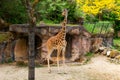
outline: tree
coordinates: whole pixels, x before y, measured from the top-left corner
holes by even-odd
[[[45,20],[54,22],[55,23],[59,23],[62,19],[63,17],[61,15],[61,11],[66,8],[67,8],[69,12],[68,16],[70,16],[68,18],[70,19],[67,19],[73,21],[74,19],[74,14],[76,5],[75,0],[46,0],[48,1],[44,0],[40,0],[42,1],[38,4],[37,8],[38,12],[37,10],[36,13],[38,20],[45,21]]]
[[[35,12],[35,16],[37,16],[37,22],[44,21],[50,21],[55,23],[59,23],[62,19],[63,17],[61,15],[61,11],[65,8],[67,8],[69,11],[68,17],[69,19],[67,20],[74,21],[75,17],[74,15],[76,4],[75,5],[75,0],[41,0],[41,2],[37,4],[36,8],[37,10]],[[1,18],[6,21],[10,23],[15,24],[28,23],[26,22],[28,19],[28,15],[26,13],[25,8],[21,2],[20,0],[11,0],[13,1],[7,0],[0,0],[0,18]],[[33,3],[34,0],[32,0]]]
[[[9,0],[0,0],[0,18],[1,18],[7,22],[14,24],[17,23],[17,24],[20,23],[18,24],[22,23],[26,23],[28,19],[28,17],[26,13],[25,8],[21,2],[20,0],[11,0],[13,1]]]
[[[28,37],[29,41],[29,75],[28,76],[29,80],[35,80],[35,61],[34,63],[35,59],[35,37],[34,28],[36,25],[35,9],[36,4],[40,1],[38,0],[34,0],[34,1],[32,4],[30,0],[22,0],[22,2],[25,6],[26,7],[29,18],[29,33],[28,31],[29,39]]]
[[[99,20],[101,20],[105,18],[106,19],[113,18],[110,20],[119,19],[120,19],[120,8],[119,3],[120,5],[120,1],[116,0],[76,0],[77,6],[78,6],[78,10],[81,10],[85,13],[83,14],[89,15],[98,16]],[[106,11],[108,15],[104,15],[104,14]],[[116,15],[118,16],[115,16]]]

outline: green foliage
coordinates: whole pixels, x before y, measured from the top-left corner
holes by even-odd
[[[115,20],[115,28],[114,26],[115,31],[120,31],[120,20]]]
[[[100,21],[98,19],[98,17],[97,19],[94,15],[90,14],[87,14],[85,18],[85,22],[90,22],[91,23]]]
[[[40,2],[36,5],[35,10],[35,14],[37,17],[37,22],[38,24],[41,20],[42,21],[46,23],[53,23],[51,24],[55,23],[59,24],[63,19],[63,17],[61,15],[62,10],[66,8],[67,8],[69,13],[68,16],[68,22],[76,23],[78,19],[82,17],[82,18],[84,17],[86,22],[98,22],[100,17],[103,19],[101,20],[113,21],[117,19],[118,19],[120,13],[118,12],[120,11],[119,8],[118,3],[120,3],[119,1],[115,3],[117,5],[115,5],[112,3],[114,6],[112,6],[113,5],[108,5],[108,8],[104,6],[104,5],[104,4],[99,4],[99,1],[97,0],[96,1],[94,4],[99,5],[102,5],[97,7],[99,8],[102,14],[100,16],[99,12],[100,13],[99,11],[98,14],[94,15],[95,14],[86,14],[85,11],[87,11],[91,6],[90,10],[91,8],[93,11],[91,12],[97,13],[92,8],[92,7],[96,9],[97,10],[95,5],[86,5],[88,4],[87,1],[89,0],[40,0]],[[0,3],[0,18],[2,18],[6,21],[12,23],[26,23],[28,20],[28,18],[26,10],[24,6],[25,5],[21,3],[21,0],[11,0],[13,1],[7,0],[1,0]],[[119,28],[119,26],[116,26],[115,30]],[[104,0],[102,0],[103,2],[100,3],[104,3],[104,2]],[[104,8],[100,8],[103,6],[105,7]],[[87,9],[85,6],[85,5],[88,7]],[[77,2],[77,1],[81,1],[82,2]],[[113,7],[116,6],[118,6],[115,8]],[[94,2],[89,3],[91,4]],[[30,0],[32,1],[34,0]],[[110,3],[110,0],[109,1]],[[108,3],[105,3],[106,4]]]
[[[115,38],[114,40],[113,38],[114,47],[118,50],[120,50],[120,38]]]
[[[99,33],[104,34],[114,32],[113,27],[113,23],[108,21],[98,21],[100,22],[92,23],[85,23],[84,26],[90,33],[97,34]]]
[[[120,38],[116,38],[113,40],[114,44],[116,44],[120,46]]]
[[[11,58],[9,58],[4,62],[8,63],[12,63],[13,62]]]
[[[74,15],[75,9],[74,11],[75,7],[75,1],[71,1],[65,0],[66,1],[58,0],[54,0],[56,1],[50,0],[45,1],[47,0],[41,0],[37,6],[36,10],[37,8],[37,15],[36,13],[38,22],[40,21],[44,21],[48,20],[53,22],[56,23],[60,23],[61,21],[62,19],[63,21],[63,17],[61,15],[62,10],[66,8],[67,8],[69,12],[68,17],[69,15],[68,20],[69,20],[73,21],[74,19]]]
[[[20,0],[11,0],[13,1],[9,0],[1,0],[0,3],[0,18],[2,18],[6,21],[12,23],[26,23],[28,18],[26,12],[26,10],[24,6],[21,2]]]
[[[119,17],[116,15],[117,14],[108,10],[103,10],[102,13],[102,19],[104,20],[113,21],[117,19]]]
[[[25,67],[29,65],[23,61],[18,61],[17,60],[16,65],[20,67]]]
[[[88,63],[94,55],[93,53],[89,52],[85,54],[85,57],[88,59],[84,62],[87,63]]]
[[[10,39],[11,37],[9,33],[5,34],[7,33],[3,34],[0,34],[0,43],[4,41],[6,41]]]
[[[106,21],[115,21],[119,20],[120,22],[120,0],[106,0],[108,1],[104,0],[76,0],[77,7],[76,8],[76,14],[79,16],[84,17],[84,20],[87,22],[91,22]],[[115,33],[120,30],[120,25],[116,25],[116,21],[115,24],[114,29]]]
[[[28,61],[17,61],[16,64],[16,66],[21,67],[27,67],[28,65]],[[40,67],[39,68],[42,67],[44,66],[37,61],[35,61],[35,67],[38,67],[36,68]]]
[[[89,52],[88,53],[87,52],[85,56],[88,57],[93,56],[93,53]]]
[[[68,18],[70,21],[74,21],[75,18],[74,15],[76,5],[74,0],[68,1],[70,0],[63,0],[65,1],[61,0],[40,0],[40,2],[36,5],[35,14],[37,17],[37,22],[49,20],[47,21],[51,21],[55,23],[60,23],[63,18],[61,15],[62,10],[66,8],[68,9],[69,13]],[[26,10],[24,4],[22,4],[21,0],[1,0],[0,3],[0,18],[1,18],[8,22],[13,23],[26,23],[28,20],[28,18]],[[32,1],[34,0],[30,0]]]
[[[98,15],[98,19],[101,20],[112,20],[112,21],[117,19],[118,21],[120,18],[120,8],[119,4],[120,6],[120,1],[116,0],[106,0],[108,1],[104,0],[76,0],[77,5],[77,9],[79,12],[86,13],[84,14],[88,16],[84,16],[85,18],[90,15],[92,15],[96,17],[96,19]]]

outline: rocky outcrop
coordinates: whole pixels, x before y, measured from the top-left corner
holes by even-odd
[[[91,39],[90,40],[91,34],[85,30],[83,26],[67,26],[66,39],[67,40],[66,55],[65,55],[67,60],[70,60],[75,61],[76,59],[80,59],[81,56],[90,51]],[[42,61],[46,60],[47,50],[45,45],[47,40],[51,37],[57,34],[61,28],[61,26],[54,26],[40,25],[42,26],[38,26],[34,28],[34,30],[36,34],[36,36],[39,36],[39,40],[37,37],[36,39],[37,41],[42,40],[36,44],[36,46],[37,56],[38,54],[41,61]],[[23,24],[21,25],[15,24],[17,25],[11,25],[10,27],[10,31],[14,32],[15,33],[24,33],[24,34],[28,32],[28,25]],[[56,56],[56,49],[51,56],[55,58]],[[43,46],[38,50],[37,51],[37,47],[39,47],[39,46]],[[15,55],[19,53],[18,52],[16,49]],[[50,59],[53,60],[55,59]]]
[[[97,51],[98,47],[102,45],[108,46],[112,44],[112,37],[110,37],[110,38],[103,35],[102,36],[94,35],[94,36],[87,31],[86,30],[83,26],[67,26],[66,39],[67,43],[66,52],[66,61],[80,61],[81,57],[82,59],[86,53],[91,51],[92,50],[93,52]],[[42,63],[46,62],[46,60],[47,50],[45,45],[47,40],[51,37],[57,34],[61,28],[60,26],[53,26],[41,25],[43,26],[38,26],[34,28],[35,34],[38,37],[35,37],[35,53],[36,59],[37,59]],[[15,59],[17,61],[21,60],[28,59],[28,34],[27,36],[29,26],[25,24],[20,25],[18,24],[14,24],[16,25],[11,25],[10,27],[10,31],[14,34],[14,38],[15,37],[17,41],[16,40],[15,48],[11,48],[14,49]],[[53,51],[52,55],[50,56],[52,56],[51,61],[56,60],[56,54],[57,50]],[[40,47],[40,49],[36,49],[39,47]],[[25,36],[22,38],[20,37]],[[26,37],[27,39],[23,38]],[[108,42],[105,42],[106,41]]]

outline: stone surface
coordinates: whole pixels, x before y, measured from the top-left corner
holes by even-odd
[[[14,51],[15,57],[15,61],[19,61],[23,60],[28,59],[28,50],[27,41],[24,39],[18,39],[16,42],[16,43]]]
[[[99,46],[103,45],[104,42],[107,45],[112,44],[112,39],[111,37],[109,38],[103,35],[102,36],[102,37],[98,35],[93,36],[92,34],[85,30],[83,26],[67,26],[67,32],[66,36],[67,44],[66,53],[65,57],[66,55],[66,60],[69,61],[73,61],[80,60],[83,56],[84,58],[84,55],[92,50],[94,53],[98,48]],[[45,45],[47,40],[51,37],[55,35],[60,31],[61,27],[59,26],[49,26],[44,25],[36,27],[35,26],[34,30],[36,34],[36,36],[39,36],[35,38],[35,52],[36,50],[35,54],[37,59],[40,60],[41,63],[46,63],[46,58],[47,52],[46,45]],[[14,36],[19,35],[16,39],[17,39],[17,40],[14,51],[15,55],[15,60],[17,61],[18,59],[18,61],[22,59],[23,60],[28,58],[28,50],[27,52],[28,48],[28,40],[26,39],[21,39],[21,37],[26,38],[28,38],[28,34],[27,36],[28,30],[28,25],[22,24],[23,25],[17,24],[13,25],[11,25],[9,30],[13,33],[14,33]],[[52,56],[51,61],[55,60],[56,55],[56,51],[53,51],[53,54],[50,56]],[[39,50],[36,48],[40,47],[41,45],[41,47]],[[108,42],[105,42],[106,41]]]

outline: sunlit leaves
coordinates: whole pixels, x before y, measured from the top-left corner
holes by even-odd
[[[89,15],[90,14],[94,15],[95,16],[99,14],[102,14],[104,10],[108,10],[106,11],[112,13],[115,15],[117,15],[118,18],[116,19],[120,19],[120,0],[76,0],[77,5],[78,9],[78,10],[82,10],[84,13]]]

